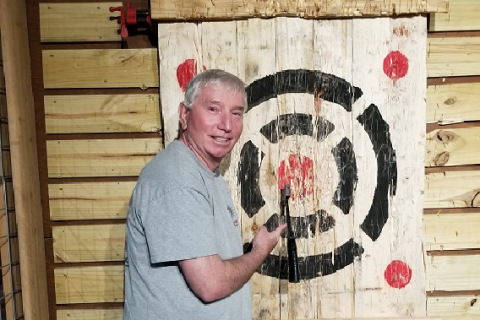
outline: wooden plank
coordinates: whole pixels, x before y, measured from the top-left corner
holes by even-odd
[[[476,249],[480,249],[480,239],[478,236],[478,230],[480,230],[480,210],[479,212],[467,213],[448,213],[426,214],[423,216],[424,232],[424,243],[426,251],[437,250],[455,250]]]
[[[424,174],[426,87],[419,87],[416,79],[426,79],[425,53],[427,40],[426,19],[422,17],[391,19],[344,19],[320,20],[281,17],[273,19],[249,19],[241,21],[165,24],[159,30],[159,51],[162,111],[165,121],[166,143],[174,139],[177,128],[177,106],[183,95],[177,73],[190,61],[191,71],[213,68],[221,68],[238,75],[250,86],[259,89],[244,117],[244,132],[232,152],[224,176],[232,191],[233,200],[240,212],[243,239],[251,239],[253,225],[265,224],[278,209],[281,181],[290,181],[295,198],[291,204],[297,223],[321,210],[327,211],[336,222],[328,231],[303,230],[299,222],[296,227],[296,232],[307,231],[296,239],[299,256],[304,265],[305,280],[297,284],[287,282],[285,273],[278,279],[278,267],[282,262],[282,240],[274,250],[268,261],[252,279],[252,319],[297,319],[365,317],[407,315],[417,317],[425,315],[425,296],[422,240],[422,197]],[[354,199],[355,205],[342,210],[334,203],[340,193],[336,191],[343,174],[341,167],[350,167],[339,154],[349,148],[361,160],[351,159],[357,164],[353,170],[358,177]],[[389,216],[386,222],[374,217],[361,232],[359,227],[369,214],[372,203],[377,177],[384,176],[386,181],[392,178],[384,162],[388,158],[399,164],[396,194],[387,192],[392,185],[386,183],[379,188],[384,192],[381,216]],[[409,266],[415,278],[402,291],[392,287],[384,272],[400,261]],[[339,91],[329,97],[343,80],[362,90],[362,97],[349,108],[339,106]],[[307,132],[293,132],[282,125],[288,122],[291,127],[309,126],[319,119],[328,120],[335,129],[323,140]],[[408,58],[409,70],[403,79],[391,79],[382,67],[400,52]],[[324,265],[328,272],[319,271],[324,262],[337,254],[342,256],[333,260],[345,262],[344,255],[352,259],[340,268]],[[345,250],[342,244],[357,243],[362,249],[360,262],[352,254],[356,249]],[[375,154],[371,142],[391,150],[386,154]],[[312,163],[312,181],[304,173],[309,159]],[[395,141],[395,151],[390,148],[388,135]],[[376,236],[364,231],[374,225]],[[243,175],[251,178],[253,184],[244,183]],[[353,87],[343,97],[350,101]],[[364,117],[375,123],[359,124]],[[325,128],[312,126],[317,134]],[[333,89],[328,83],[331,79],[336,84]],[[371,141],[381,136],[383,141]],[[366,33],[371,41],[364,41]],[[282,165],[290,168],[283,171]]]
[[[43,226],[42,207],[41,199],[35,125],[36,121],[33,95],[29,40],[27,24],[27,7],[24,0],[6,0],[0,2],[0,28],[2,35],[2,53],[6,87],[9,131],[11,144],[12,174],[14,180],[15,208],[18,234],[22,235],[18,240],[19,252],[21,263],[20,268],[22,288],[21,295],[23,314],[23,318],[45,320],[49,318],[49,306]]]
[[[51,140],[47,141],[47,150],[48,176],[51,178],[66,177],[85,177],[108,176],[137,176],[145,165],[162,147],[162,143],[161,138],[140,138],[136,139],[109,139],[87,140]]]
[[[426,143],[425,166],[430,167],[480,164],[480,148],[478,147],[480,144],[480,127],[475,127],[448,129],[439,129],[426,133]]]
[[[427,315],[432,316],[441,317],[442,320],[478,320],[480,317],[480,295],[473,295],[457,295],[453,296],[431,297],[427,297]]]
[[[119,33],[120,25],[118,24],[119,12],[110,12],[108,8],[113,7],[123,6],[122,2],[98,2],[94,3],[39,3],[40,21],[40,40],[43,42],[81,42],[104,41],[120,41],[121,37]],[[113,17],[118,19],[111,19]]]
[[[66,267],[56,267],[54,271],[54,275],[56,298],[56,304],[86,303],[109,302],[123,302],[124,278],[124,265],[115,265],[113,266],[88,266]]]
[[[49,197],[50,219],[54,221],[59,220],[84,220],[107,219],[125,219],[128,212],[128,205],[130,197],[136,182],[132,181],[127,181],[123,182],[98,182],[76,183],[49,184],[48,188],[49,192]]]
[[[153,19],[168,20],[178,20],[231,19],[261,17],[294,16],[308,18],[333,17],[388,16],[395,16],[401,14],[423,13],[430,12],[448,12],[448,1],[436,0],[419,1],[421,0],[408,1],[394,0],[390,1],[376,0],[349,1],[339,0],[301,1],[288,1],[284,0],[275,2],[248,0],[218,1],[198,1],[193,3],[188,0],[151,0],[151,14]]]
[[[125,224],[103,224],[101,225],[80,225],[58,226],[52,227],[54,259],[54,263],[91,262],[114,261],[123,261],[125,248]]]
[[[453,0],[449,2],[449,8],[448,13],[432,13],[430,16],[429,31],[457,31],[476,30],[480,30],[480,21],[478,13],[480,10],[480,2],[477,0]]]
[[[57,320],[122,320],[123,314],[123,308],[114,308],[104,309],[98,308],[100,309],[57,309]]]
[[[126,88],[128,87],[146,89],[147,88],[158,87],[158,66],[156,49],[89,49],[75,50],[43,50],[42,55],[44,82],[45,88]]]
[[[449,171],[437,173],[427,173],[425,179],[424,208],[459,208],[480,207],[480,196],[477,190],[480,190],[480,171],[466,170],[462,171]]]
[[[121,132],[155,132],[160,131],[161,125],[159,103],[158,95],[152,94],[132,94],[128,95],[44,95],[45,113],[46,133],[98,133]]]
[[[480,75],[480,37],[443,37],[441,38],[429,38],[427,50],[427,77],[444,77],[463,76]]]
[[[63,309],[57,310],[57,320],[121,320],[123,313],[123,309],[117,308],[107,309],[103,309]],[[360,318],[338,319],[335,320],[441,320],[440,318],[424,317],[418,318],[414,318],[408,317],[410,318]],[[296,319],[299,320],[325,320],[325,318],[311,318],[309,319]]]
[[[480,263],[480,255],[460,255],[448,256],[441,255],[437,256],[426,256],[426,272],[427,290],[432,291],[452,291],[475,290],[479,290],[480,280],[480,268],[478,267]]]
[[[440,124],[445,124],[469,121],[476,121],[480,120],[480,108],[476,107],[480,98],[480,83],[457,83],[459,84],[438,85],[428,86],[427,91],[427,123],[436,122]]]

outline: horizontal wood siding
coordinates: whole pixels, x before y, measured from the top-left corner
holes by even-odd
[[[158,94],[119,94],[115,95],[50,95],[44,97],[46,130],[47,134],[64,133],[100,133],[133,132],[159,132],[161,128],[159,103]]]
[[[449,213],[425,214],[423,219],[424,221],[425,248],[429,251],[436,250],[457,250],[480,249],[480,238],[477,233],[480,229],[480,210],[476,212],[462,213]]]
[[[480,263],[480,255],[474,255],[453,255],[452,256],[442,255],[428,256],[426,262],[427,290],[436,291],[469,291],[478,290],[479,286],[480,272],[480,268],[477,267]]]
[[[473,294],[469,295],[448,296],[442,297],[429,297],[427,300],[427,308],[431,316],[436,316],[441,317],[442,320],[456,320],[460,319],[465,320],[475,320],[480,319],[480,294]]]
[[[56,314],[57,316],[57,320],[122,320],[123,312],[123,308],[117,308],[99,309],[62,309],[58,310]]]
[[[123,265],[118,265],[112,266],[89,266],[67,267],[56,267],[54,272],[55,278],[56,300],[57,304],[89,303],[110,302],[122,302],[124,289]]]
[[[476,82],[471,83],[456,83],[441,85],[430,85],[427,89],[427,123],[431,123],[435,122],[441,124],[461,123],[467,121],[475,121],[480,119],[480,108],[478,107],[478,103],[480,96],[480,83]]]
[[[461,171],[450,171],[430,173],[426,174],[424,201],[424,207],[430,209],[463,208],[480,207],[480,195],[478,190],[480,190],[480,170],[463,170]]]
[[[438,316],[445,320],[472,320],[480,318],[480,305],[478,301],[480,294],[480,275],[478,265],[480,261],[480,237],[478,231],[480,227],[480,182],[479,159],[480,110],[477,105],[480,98],[480,2],[472,0],[452,0],[449,4],[449,12],[430,14],[429,43],[427,50],[427,73],[429,77],[427,92],[426,170],[424,202],[424,240],[426,252],[427,300],[427,315]]]
[[[49,192],[50,218],[55,221],[82,220],[117,219],[125,219],[128,211],[128,205],[131,194],[135,185],[135,181],[120,181],[118,182],[95,182],[50,184],[48,188]]]
[[[53,140],[47,141],[48,176],[52,178],[69,177],[137,176],[146,164],[158,151],[162,149],[162,142],[160,138],[141,138],[137,139],[106,139],[84,140]]]
[[[477,0],[450,0],[449,5],[448,12],[442,13],[434,13],[430,15],[430,22],[429,27],[430,31],[457,31],[476,30],[480,30],[480,20],[478,14],[480,11],[480,2]]]
[[[444,77],[467,76],[480,75],[480,36],[477,37],[449,37],[429,38],[427,49],[427,73],[428,77]]]
[[[157,54],[155,49],[67,49],[65,50],[44,50],[42,53],[44,84],[45,88],[138,88],[145,89],[158,87],[158,71]]]
[[[474,126],[473,127],[463,128],[445,128],[434,130],[428,133],[426,137],[426,155],[425,164],[427,167],[438,166],[473,165],[480,163],[480,127]]]
[[[119,32],[120,26],[118,22],[120,12],[110,12],[109,7],[115,7],[122,6],[122,2],[101,2],[96,3],[39,3],[40,23],[40,36],[42,42],[80,42],[103,41],[120,41],[121,37]]]
[[[105,224],[103,225],[80,225],[58,226],[53,227],[52,233],[54,242],[54,260],[56,263],[63,262],[67,263],[78,262],[115,261],[124,261],[125,239],[125,224]]]
[[[224,19],[285,16],[295,16],[312,18],[331,17],[389,16],[401,14],[436,12],[448,12],[448,1],[436,0],[430,0],[422,1],[418,0],[408,1],[394,0],[390,1],[376,0],[349,1],[337,0],[303,1],[289,1],[285,0],[272,2],[265,1],[245,0],[192,2],[188,0],[151,0],[152,18],[163,20],[175,19],[173,20]]]

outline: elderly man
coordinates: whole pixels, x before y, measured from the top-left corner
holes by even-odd
[[[180,319],[185,320],[238,320],[251,319],[251,292],[249,280],[275,246],[285,225],[280,226],[270,233],[262,226],[253,240],[251,252],[243,253],[240,227],[236,210],[225,182],[218,169],[221,161],[232,149],[242,133],[244,111],[246,106],[245,85],[238,77],[224,71],[215,69],[202,72],[189,82],[184,101],[179,105],[180,138],[171,143],[148,163],[141,173],[131,199],[127,224],[125,274],[125,299],[124,320]]]

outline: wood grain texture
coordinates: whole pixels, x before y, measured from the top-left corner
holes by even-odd
[[[155,87],[158,87],[158,74],[157,49],[84,49],[70,50],[43,50],[42,56],[44,83],[45,88],[139,88],[143,89]]]
[[[27,20],[27,7],[24,0],[5,0],[0,2],[0,23],[2,52],[7,101],[12,176],[14,180],[15,208],[18,234],[23,234],[18,239],[18,249],[21,261],[20,268],[22,288],[23,319],[47,320],[49,316],[48,292],[42,208],[37,150],[35,107],[33,95],[31,61]]]
[[[480,249],[480,237],[478,237],[478,230],[480,230],[480,210],[479,212],[467,213],[450,213],[426,214],[423,216],[424,230],[424,243],[426,251],[437,250],[457,250]]]
[[[426,134],[426,145],[425,166],[430,167],[480,164],[480,127],[467,127],[469,128],[442,129],[438,129]]]
[[[61,309],[57,310],[57,320],[122,320],[123,314],[123,308],[110,308],[106,309],[98,308],[93,309]]]
[[[124,265],[118,265],[116,266],[93,266],[71,267],[56,267],[54,272],[56,299],[56,304],[88,303],[111,302],[119,302],[123,301],[124,279]]]
[[[98,182],[76,183],[51,184],[48,186],[49,196],[50,219],[53,221],[66,220],[85,220],[108,219],[125,219],[128,211],[128,205],[131,194],[135,185],[135,181],[127,182]]]
[[[463,76],[480,75],[480,37],[440,37],[438,38],[429,38],[427,49],[427,77],[444,77]]]
[[[432,13],[430,16],[429,31],[457,31],[480,30],[480,21],[479,17],[480,7],[480,2],[476,0],[450,0],[449,5],[448,12],[442,13]]]
[[[108,139],[86,140],[51,140],[47,141],[47,150],[48,176],[52,178],[57,177],[85,177],[108,176],[137,176],[145,165],[156,153],[163,148],[161,138],[140,138],[138,139]]]
[[[5,81],[3,69],[3,61],[1,59],[1,51],[0,53],[0,94],[5,94]]]
[[[122,2],[94,2],[90,3],[39,3],[40,19],[40,40],[43,42],[82,42],[105,41],[120,41],[121,37],[119,33],[120,27],[118,20],[120,14],[118,11],[113,13],[109,11],[109,7],[115,7],[122,6]]]
[[[441,297],[427,297],[427,315],[432,316],[441,317],[442,320],[476,320],[480,318],[480,295],[475,295],[460,295]]]
[[[480,108],[478,108],[478,102],[480,99],[480,83],[457,83],[459,84],[438,85],[428,86],[427,91],[427,123],[436,122],[440,124],[447,124],[468,121],[480,121]]]
[[[447,256],[442,255],[438,256],[430,256],[426,257],[426,269],[427,291],[452,291],[479,290],[480,268],[478,268],[480,261],[480,255],[461,255]]]
[[[55,226],[52,228],[54,259],[54,263],[92,262],[101,261],[123,261],[125,248],[125,224],[103,224],[101,225],[81,225]]]
[[[448,12],[448,1],[435,0],[419,1],[421,0],[407,1],[394,0],[390,1],[374,0],[350,1],[334,0],[304,1],[284,0],[272,2],[267,1],[241,0],[228,1],[222,0],[192,2],[187,0],[151,0],[151,6],[152,18],[164,20],[234,19],[242,18],[287,16],[311,18],[332,17],[393,16],[404,14],[435,12]]]
[[[123,302],[123,265],[115,265],[113,266],[81,266],[61,267],[57,266],[55,269],[55,284],[58,304],[88,303],[119,302]],[[479,279],[480,268],[477,268],[480,257],[475,255],[468,255],[466,256],[456,255],[454,256],[427,256],[425,262],[425,266],[427,270],[427,289],[432,291],[473,290],[477,289],[478,282],[471,279]],[[438,317],[438,315],[429,314],[429,317]],[[369,317],[369,319],[374,319],[377,317]],[[303,318],[306,319],[316,319],[314,318]]]
[[[424,208],[427,209],[434,208],[438,209],[443,208],[461,208],[480,207],[480,171],[464,170],[462,171],[449,171],[437,173],[427,173],[425,179]]]
[[[160,109],[158,95],[148,94],[131,94],[129,95],[50,95],[44,96],[46,132],[47,134],[56,133],[99,133],[122,132],[156,132],[161,130]]]
[[[220,68],[236,74],[250,86],[253,101],[244,116],[244,131],[225,166],[225,178],[232,191],[234,202],[242,217],[242,235],[247,242],[253,237],[255,227],[267,223],[279,209],[281,181],[289,181],[296,196],[291,211],[298,222],[304,221],[322,210],[329,213],[336,224],[324,232],[313,226],[309,229],[298,223],[295,230],[305,233],[297,238],[298,255],[303,259],[307,279],[297,284],[278,279],[278,267],[281,263],[283,240],[273,251],[270,259],[252,279],[253,319],[299,319],[365,317],[410,315],[423,316],[425,302],[423,253],[421,240],[422,190],[424,175],[426,86],[418,86],[418,79],[426,79],[425,53],[427,40],[426,21],[421,16],[410,19],[350,19],[312,20],[282,17],[273,19],[253,19],[234,21],[164,24],[159,30],[159,51],[162,111],[165,121],[165,139],[167,144],[175,137],[177,128],[177,105],[184,95],[178,81],[178,72],[187,60],[196,62],[196,70]],[[388,213],[388,220],[379,229],[378,239],[358,229],[368,212],[375,189],[385,193],[380,211]],[[399,257],[409,265],[416,278],[402,290],[392,289],[383,276],[388,265]],[[354,205],[341,212],[332,199],[343,198],[336,190],[342,178],[342,169],[351,166],[354,161],[357,180],[347,182],[355,184]],[[388,55],[393,52],[400,52],[408,58],[409,68],[405,78],[392,80],[382,68],[392,62]],[[340,107],[340,82],[344,80],[362,90],[362,97],[349,108]],[[398,163],[397,194],[388,193],[390,186],[387,182],[376,189],[377,177],[391,171],[382,165],[385,158],[391,164]],[[350,239],[360,242],[365,253],[359,262],[351,254],[355,249],[343,251],[340,246]],[[336,269],[335,265],[317,273],[324,260],[333,259],[337,265],[351,258],[355,262]],[[324,118],[336,129],[321,139],[323,127],[314,125]],[[374,141],[377,137],[386,137],[387,130],[395,146],[393,151],[386,140]],[[376,228],[382,223],[376,218],[365,225]],[[363,117],[376,123],[363,126],[359,123]],[[334,97],[328,82],[335,76]],[[376,148],[391,151],[374,155]],[[313,134],[300,128],[309,128],[313,125]],[[309,159],[312,163],[311,171],[306,167]],[[366,33],[372,41],[363,41]]]

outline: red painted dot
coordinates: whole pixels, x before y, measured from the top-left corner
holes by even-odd
[[[398,260],[393,260],[387,267],[384,273],[384,277],[387,282],[391,287],[400,289],[408,285],[411,280],[412,274],[412,270],[407,264],[403,262]]]
[[[279,179],[278,185],[280,189],[284,189],[285,185],[289,184],[291,188],[291,198],[293,201],[297,195],[300,199],[301,198],[312,193],[313,191],[313,184],[314,180],[313,173],[313,161],[309,158],[305,156],[301,157],[295,154],[289,154],[288,163],[282,160],[278,169]]]
[[[192,59],[187,59],[177,67],[177,80],[182,91],[185,92],[188,83],[197,73],[197,64],[196,60]],[[203,66],[203,70],[206,70],[205,66]]]
[[[393,80],[399,79],[403,77],[407,74],[409,66],[407,57],[404,56],[401,52],[397,51],[391,51],[385,58],[383,62],[383,68],[384,72],[387,76]]]

